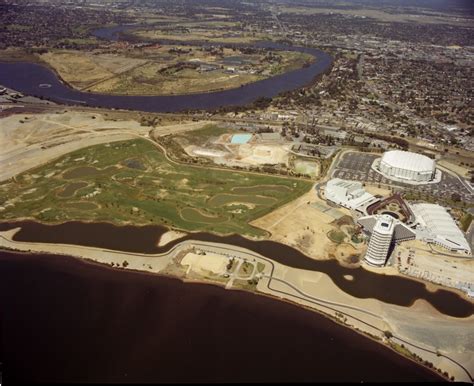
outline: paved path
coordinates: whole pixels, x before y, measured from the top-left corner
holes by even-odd
[[[246,256],[247,260],[265,263],[265,268],[263,277],[266,281],[266,286],[270,293],[274,295],[298,302],[303,301],[327,310],[331,314],[337,312],[348,318],[355,320],[378,332],[382,335],[385,331],[364,319],[362,316],[356,316],[351,312],[355,311],[359,314],[365,315],[376,320],[383,320],[380,315],[374,313],[358,307],[348,304],[339,303],[316,297],[307,294],[291,283],[281,278],[274,277],[275,269],[275,264],[272,260],[251,251],[238,247],[234,247],[229,245],[190,240],[186,240],[176,245],[170,251],[160,254],[147,254],[126,252],[90,247],[71,245],[61,245],[69,251],[73,250],[80,253],[76,257],[88,258],[90,255],[98,252],[103,253],[119,255],[121,259],[125,256],[134,257],[132,256],[170,258],[172,253],[181,248],[195,246],[202,249],[217,250],[222,254],[230,258],[234,256],[241,257]],[[45,252],[54,253],[56,252],[50,248],[58,246],[58,244],[52,244],[25,242],[17,242],[10,239],[12,231],[0,233],[0,246],[12,249],[21,250],[28,252],[42,250]],[[390,340],[403,343],[403,344],[421,351],[443,357],[463,370],[472,383],[473,378],[469,371],[464,366],[448,356],[438,351],[429,348],[423,347],[394,335]],[[275,282],[286,285],[291,291],[285,291],[272,285]],[[237,274],[240,267],[244,260],[242,257],[240,263],[234,272]],[[269,272],[266,272],[268,267],[270,267]]]

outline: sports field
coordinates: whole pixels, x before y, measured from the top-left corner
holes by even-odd
[[[44,222],[61,222],[70,220],[105,221],[120,224],[126,223],[141,224],[162,224],[189,231],[208,231],[222,234],[237,233],[255,236],[266,235],[264,231],[249,225],[248,223],[308,191],[312,185],[309,181],[247,173],[188,166],[172,163],[151,143],[145,140],[137,139],[93,146],[73,152],[45,165],[24,173],[0,185],[0,217],[5,220],[24,218],[37,219]]]

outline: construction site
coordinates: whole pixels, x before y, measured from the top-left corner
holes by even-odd
[[[178,135],[175,139],[183,149],[186,154],[191,157],[198,157],[207,159],[218,165],[233,168],[245,168],[270,167],[274,170],[289,170],[295,173],[316,179],[320,174],[321,168],[318,160],[297,156],[291,150],[294,143],[281,136],[279,132],[263,133],[250,133],[222,128],[218,131],[210,132],[197,138],[185,135]]]

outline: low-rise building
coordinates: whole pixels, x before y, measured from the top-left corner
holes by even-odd
[[[462,231],[460,230],[455,221],[444,207],[436,204],[422,203],[412,204],[410,206],[415,215],[417,224],[416,227],[417,237],[422,240],[428,243],[432,243],[438,245],[451,251],[463,253],[467,254],[471,254],[471,248]]]
[[[366,207],[380,200],[364,190],[361,182],[355,181],[344,180],[337,178],[335,178],[328,181],[326,185],[325,192],[326,199],[338,205],[340,205],[349,209],[358,211],[364,213]]]
[[[323,129],[321,134],[324,136],[328,136],[332,138],[335,138],[341,140],[345,140],[348,134],[347,132],[343,130],[329,129]]]

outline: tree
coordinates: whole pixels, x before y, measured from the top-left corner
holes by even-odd
[[[393,336],[393,335],[390,331],[386,330],[385,332],[384,330],[384,336],[388,339],[392,338]]]
[[[457,202],[461,201],[461,197],[459,193],[455,192],[453,194],[452,192],[451,199],[456,202]]]
[[[125,260],[122,264],[123,267],[125,268],[129,265],[128,261]]]

